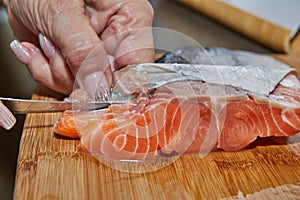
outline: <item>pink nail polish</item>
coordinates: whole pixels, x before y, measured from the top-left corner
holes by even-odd
[[[22,63],[27,64],[30,60],[31,56],[29,52],[21,43],[16,40],[13,40],[10,44],[10,46],[12,50],[17,57]]]
[[[49,59],[52,58],[55,53],[55,48],[52,42],[45,36],[41,33],[38,36],[40,45],[44,53]]]
[[[16,122],[16,119],[8,109],[0,102],[0,126],[1,126],[6,129],[8,130],[12,128]]]

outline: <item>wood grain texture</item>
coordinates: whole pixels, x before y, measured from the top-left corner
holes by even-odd
[[[52,128],[59,114],[28,114],[24,126],[19,152],[14,199],[120,199],[240,199],[246,197],[245,199],[299,199],[300,195],[300,135],[289,138],[270,138],[258,140],[247,149],[237,152],[213,152],[203,158],[196,156],[183,156],[165,168],[147,173],[127,173],[116,170],[103,164],[91,156],[78,151],[78,140],[71,140],[57,136],[53,132]],[[43,87],[38,86],[34,95],[33,99],[58,99],[63,98]],[[279,56],[288,62],[289,58]]]

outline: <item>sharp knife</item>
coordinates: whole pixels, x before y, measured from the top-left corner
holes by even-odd
[[[20,99],[8,98],[0,97],[0,99],[9,110],[15,114],[39,113],[56,112],[61,112],[67,110],[93,110],[105,108],[112,104],[123,104],[127,102],[121,101],[92,102],[64,101],[58,101],[38,100]]]

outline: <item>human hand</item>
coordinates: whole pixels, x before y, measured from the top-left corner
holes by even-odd
[[[12,128],[16,122],[16,118],[13,115],[4,105],[0,100],[0,127],[2,127],[8,130]]]
[[[11,46],[14,52],[21,62],[27,66],[35,81],[52,89],[65,94],[69,94],[73,89],[75,78],[80,70],[83,74],[79,80],[85,89],[92,87],[91,84],[99,84],[93,80],[93,78],[100,79],[106,84],[109,88],[112,82],[111,68],[112,64],[108,58],[108,55],[114,56],[113,66],[117,69],[129,64],[148,62],[153,62],[154,56],[152,35],[151,31],[134,31],[146,27],[151,27],[153,18],[153,11],[151,6],[147,0],[117,0],[113,1],[109,0],[72,0],[64,1],[54,0],[50,1],[34,0],[11,0],[4,2],[7,8],[10,24],[15,35],[21,43],[16,41],[12,42]]]

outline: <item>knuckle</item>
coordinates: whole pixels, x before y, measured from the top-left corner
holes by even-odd
[[[94,44],[89,40],[76,40],[75,44],[73,40],[73,45],[72,45],[63,52],[64,57],[65,57],[67,62],[74,71],[75,69],[75,73],[76,73],[81,64],[86,57],[96,48]],[[69,40],[72,41],[72,39]]]

